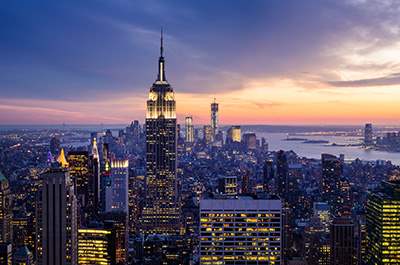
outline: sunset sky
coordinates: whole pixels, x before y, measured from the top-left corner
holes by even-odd
[[[88,124],[123,124],[135,119],[144,120],[146,100],[149,88],[156,78],[160,28],[164,28],[166,76],[176,93],[178,116],[181,122],[185,115],[192,115],[196,124],[210,123],[210,104],[215,96],[220,105],[220,122],[226,124],[361,124],[368,122],[383,124],[400,124],[400,0],[322,0],[215,1],[164,1],[93,0],[84,1],[24,0],[3,2],[0,11],[0,124]]]

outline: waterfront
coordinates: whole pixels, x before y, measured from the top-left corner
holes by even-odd
[[[360,137],[334,136],[309,136],[303,137],[312,140],[328,140],[331,144],[318,144],[304,143],[301,141],[290,141],[284,140],[288,137],[286,133],[276,133],[260,132],[256,134],[259,137],[265,137],[269,145],[269,150],[273,151],[281,149],[287,151],[292,150],[300,156],[303,156],[309,158],[315,158],[320,159],[322,153],[327,153],[335,155],[345,154],[345,159],[352,160],[358,158],[362,160],[372,161],[381,160],[390,160],[394,164],[400,165],[400,153],[371,150],[372,149],[367,150],[360,146],[349,146],[344,144],[357,144],[361,143]],[[332,146],[331,143],[336,143],[336,146]]]
[[[276,151],[281,149],[287,151],[292,150],[302,157],[321,159],[321,153],[329,153],[335,155],[344,154],[346,160],[360,159],[369,161],[384,160],[390,160],[393,164],[400,165],[400,153],[373,150],[371,149],[367,150],[360,146],[353,146],[362,144],[362,136],[352,136],[361,130],[361,126],[276,126],[262,125],[260,126],[243,126],[243,132],[248,132],[252,131],[256,132],[258,138],[264,137],[268,141],[270,151]],[[77,147],[89,144],[88,138],[90,131],[96,131],[100,132],[110,128],[114,136],[118,135],[118,129],[122,129],[127,125],[38,125],[34,126],[26,125],[18,125],[4,126],[0,126],[0,131],[21,130],[49,130],[72,131],[79,131],[83,141],[69,141],[65,138],[62,146],[70,146]],[[329,144],[321,143],[303,143],[303,141],[287,141],[288,134],[292,138],[303,138],[309,140],[316,140],[329,141]],[[344,136],[320,135],[309,135],[316,132],[331,133],[345,132],[349,135]],[[385,127],[376,127],[378,133],[388,129]],[[391,130],[398,130],[398,127],[392,127]],[[225,131],[225,127],[220,128]],[[297,137],[295,134],[301,134]]]

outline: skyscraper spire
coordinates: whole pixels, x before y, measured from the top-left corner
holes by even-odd
[[[160,46],[160,57],[163,57],[163,29],[161,26],[161,31]]]
[[[163,45],[163,29],[161,28],[160,46],[160,52],[159,63],[158,76],[156,81],[160,83],[166,83],[165,72],[164,65],[165,63],[163,55],[164,50]]]
[[[60,154],[59,155],[57,159],[57,161],[60,165],[61,167],[65,168],[69,166],[69,165],[65,156],[64,148],[61,148]]]
[[[151,234],[168,235],[178,235],[181,230],[180,202],[177,187],[177,173],[176,169],[177,153],[177,136],[176,103],[173,89],[166,80],[164,70],[163,30],[161,28],[160,41],[159,71],[157,79],[150,89],[147,102],[146,121],[144,126],[146,134],[146,196],[141,218],[141,232],[147,235]]]

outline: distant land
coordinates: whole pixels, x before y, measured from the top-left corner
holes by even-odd
[[[295,133],[318,132],[351,132],[357,130],[363,130],[365,124],[353,125],[266,125],[246,125],[234,124],[241,126],[243,132],[250,131],[254,132],[285,133]],[[65,129],[68,130],[72,129],[93,130],[115,129],[124,128],[130,123],[124,124],[62,124],[44,125],[36,124],[0,125],[0,130],[4,131],[6,130],[33,129],[57,129],[61,130]],[[374,125],[374,132],[385,131],[400,131],[400,125],[396,126],[390,125]],[[220,125],[220,129],[226,130],[232,125],[225,124]],[[202,127],[202,124],[195,124],[195,127]]]

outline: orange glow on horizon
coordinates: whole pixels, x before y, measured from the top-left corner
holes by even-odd
[[[176,93],[177,111],[178,119],[180,123],[184,122],[184,116],[193,116],[193,124],[208,124],[210,120],[210,105],[215,95],[220,107],[220,124],[361,124],[368,122],[380,124],[399,124],[400,110],[396,99],[400,98],[400,91],[396,86],[359,88],[334,88],[314,82],[306,85],[316,87],[312,89],[304,87],[304,83],[300,83],[289,79],[273,79],[271,80],[255,80],[242,89],[213,95],[205,94],[179,93],[179,89],[175,89]],[[20,124],[59,124],[63,123],[76,124],[126,124],[135,119],[143,122],[145,115],[145,107],[147,92],[144,88],[143,95],[124,95],[113,98],[96,99],[92,101],[73,101],[13,99],[0,100],[0,109],[3,114],[0,118],[0,124],[13,124],[16,120]]]

